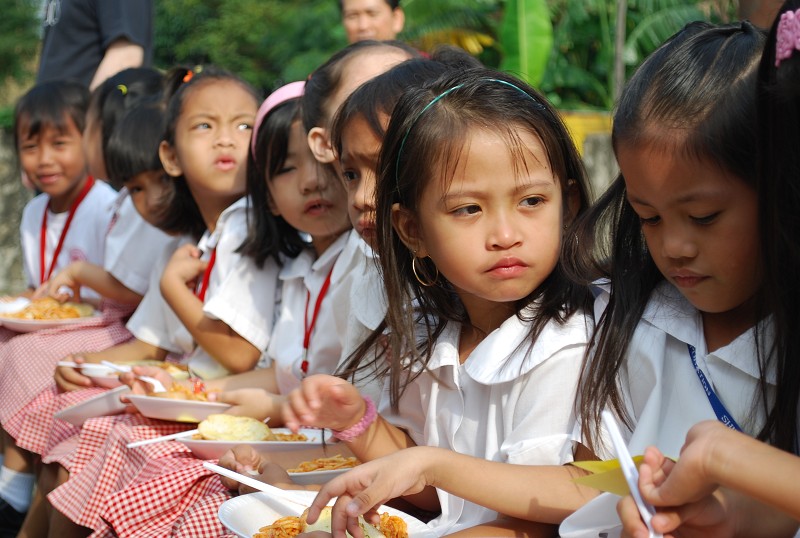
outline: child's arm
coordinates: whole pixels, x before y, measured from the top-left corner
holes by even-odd
[[[93,362],[98,363],[104,360],[116,362],[147,360],[164,360],[169,352],[138,339],[130,341],[101,351],[68,356],[65,360],[78,363],[85,362]],[[56,368],[54,376],[57,385],[61,391],[71,391],[93,386],[91,379],[82,375],[78,369],[60,366]]]
[[[176,250],[162,275],[160,286],[163,297],[192,336],[196,343],[230,372],[239,373],[253,369],[261,354],[260,350],[243,338],[222,321],[209,318],[203,313],[203,303],[193,292],[197,278],[201,278],[208,262],[199,260],[200,251],[192,245],[185,245]]]
[[[777,535],[781,529],[793,536],[800,518],[800,484],[795,478],[800,475],[800,458],[730,429],[716,420],[696,424],[689,432],[677,463],[672,462],[653,446],[645,451],[645,459],[640,469],[640,488],[643,498],[655,506],[666,508],[654,517],[653,524],[667,533],[678,526],[709,528],[716,525],[733,525],[739,535],[756,535],[756,530],[747,526],[753,522],[763,522],[763,514],[770,511],[770,506],[793,518],[793,522],[774,514],[769,519],[777,526],[770,529],[770,535]],[[627,529],[634,533],[640,530],[638,514],[624,508],[631,500],[620,506],[620,512],[626,516],[623,521]],[[719,522],[710,515],[717,514]],[[762,524],[758,532],[765,532]]]
[[[325,484],[312,505],[320,509],[331,499],[345,494],[353,498],[346,508],[348,517],[368,513],[374,508],[395,497],[415,494],[430,486],[438,488],[511,517],[547,523],[558,523],[597,494],[595,490],[576,485],[571,480],[586,473],[572,466],[528,466],[494,462],[435,447],[413,447],[361,465]]]
[[[102,267],[85,261],[77,261],[70,264],[44,284],[37,293],[42,295],[47,294],[62,302],[69,299],[69,294],[58,292],[61,288],[66,287],[72,290],[72,295],[76,300],[80,300],[80,287],[85,286],[94,290],[101,296],[121,304],[129,304],[136,305],[141,301],[142,296],[128,288]]]

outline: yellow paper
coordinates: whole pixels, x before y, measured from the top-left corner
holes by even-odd
[[[628,495],[630,491],[618,460],[614,459],[605,461],[588,461],[574,462],[571,464],[592,473],[594,473],[574,479],[575,483],[597,489],[604,492],[609,492],[621,496]],[[637,469],[643,460],[643,456],[634,456],[633,459]]]

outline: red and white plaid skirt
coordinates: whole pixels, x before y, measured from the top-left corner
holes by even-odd
[[[99,317],[90,319],[81,324],[17,335],[0,345],[0,364],[4,365],[0,371],[0,424],[15,439],[27,417],[20,412],[44,391],[52,387],[54,370],[57,362],[69,354],[102,350],[130,340],[131,335],[124,325],[124,317],[131,313],[131,307],[108,303]]]

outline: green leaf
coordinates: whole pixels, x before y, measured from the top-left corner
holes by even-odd
[[[541,82],[553,43],[553,29],[546,0],[508,0],[505,6],[505,10],[499,33],[500,41],[503,52],[503,60],[500,67],[521,77],[536,87]]]

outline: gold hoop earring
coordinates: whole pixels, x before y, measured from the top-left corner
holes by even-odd
[[[416,261],[418,258],[412,253],[412,271],[418,283],[424,287],[430,287],[436,284],[439,274],[438,268],[436,268],[436,273],[434,277],[430,280],[426,282],[420,277],[418,271],[416,267]]]

